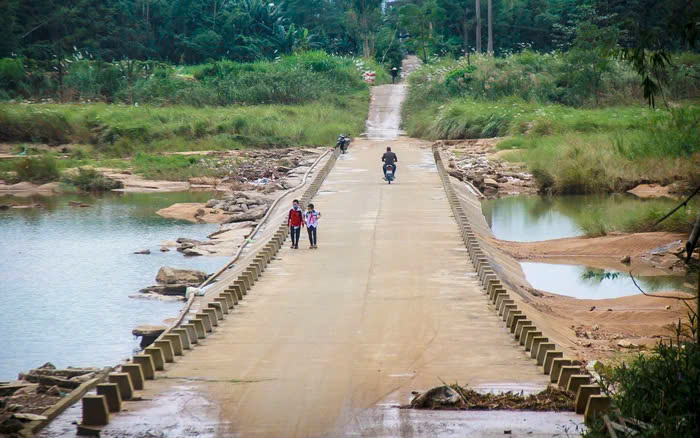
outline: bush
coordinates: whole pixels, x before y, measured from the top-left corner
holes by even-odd
[[[27,181],[37,183],[46,183],[58,180],[60,177],[60,172],[56,161],[54,157],[50,155],[44,155],[36,158],[25,158],[17,162],[14,167],[17,177],[21,181]]]
[[[661,341],[650,354],[640,354],[629,362],[602,370],[602,377],[613,400],[613,407],[619,409],[622,416],[642,421],[650,425],[650,429],[638,436],[692,438],[700,436],[700,348],[696,342],[665,343]],[[594,425],[586,436],[597,436],[597,431],[602,429],[602,425]]]
[[[25,76],[24,67],[22,60],[13,58],[0,58],[0,90],[6,92],[11,91],[15,91],[20,88]],[[9,93],[7,93],[7,94],[9,98]]]
[[[42,142],[54,145],[67,143],[73,130],[72,126],[67,117],[63,114],[57,111],[53,111],[40,108],[32,108],[27,111],[14,111],[11,106],[0,107],[0,141],[19,141]]]
[[[79,168],[77,174],[65,177],[66,182],[75,186],[84,191],[91,192],[109,191],[115,189],[123,188],[123,182],[105,177],[103,174],[93,169],[85,168]]]

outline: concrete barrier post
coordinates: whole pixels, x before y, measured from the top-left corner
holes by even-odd
[[[601,391],[600,385],[594,384],[588,385],[584,384],[584,385],[579,386],[576,397],[575,402],[575,412],[578,414],[584,414],[587,404],[589,397],[593,395],[599,395]]]
[[[181,328],[186,329],[191,343],[193,344],[197,344],[200,337],[195,324],[191,319],[187,324],[181,325]],[[206,333],[202,333],[202,338],[206,337]],[[204,332],[204,328],[202,326],[202,332]]]
[[[229,309],[233,309],[237,304],[238,306],[238,297],[235,291],[230,287],[229,286],[222,294],[227,300],[228,301]]]
[[[540,344],[538,350],[537,349],[536,364],[539,366],[545,365],[544,364],[545,357],[547,352],[555,350],[556,346],[554,343],[549,342],[545,342]]]
[[[550,376],[550,383],[558,383],[561,370],[564,366],[570,366],[572,362],[570,359],[558,358],[554,358],[552,364]]]
[[[223,309],[221,304],[217,302],[211,302],[207,303],[207,309],[204,310],[214,309],[214,314],[216,318],[218,325],[218,321],[224,319],[224,314]]]
[[[256,265],[252,265],[245,269],[246,274],[247,273],[251,273],[253,282],[250,284],[252,284],[259,279],[260,273],[258,268]]]
[[[87,395],[82,398],[82,425],[89,426],[103,426],[108,424],[109,420],[109,415],[107,403],[105,397],[101,395]]]
[[[489,298],[492,304],[496,304],[499,295],[506,294],[506,290],[502,287],[497,287],[493,289],[491,294],[490,294]]]
[[[510,329],[511,325],[513,325],[513,318],[516,316],[524,316],[520,310],[519,311],[517,307],[515,308],[509,309],[509,311],[504,314],[504,320],[506,323],[506,328]]]
[[[148,380],[153,380],[155,377],[155,367],[153,359],[151,355],[145,354],[141,354],[135,355],[132,358],[133,363],[141,366],[141,368],[144,378]]]
[[[590,384],[591,377],[587,374],[575,374],[570,377],[566,390],[573,393],[573,394],[577,394],[580,386]]]
[[[526,334],[525,341],[525,350],[527,351],[531,351],[533,341],[535,337],[542,337],[542,332],[540,331],[530,331]]]
[[[220,297],[214,298],[214,302],[219,304],[222,311],[224,315],[229,314],[230,314],[228,303],[227,299],[225,297],[221,296]]]
[[[202,322],[204,326],[206,332],[208,333],[213,331],[213,325],[211,320],[208,314],[202,311],[195,314],[195,320],[198,320]]]
[[[495,298],[494,302],[497,310],[500,309],[501,305],[504,300],[509,300],[510,298],[508,294],[503,291],[503,293],[499,293]]]
[[[121,364],[121,371],[128,374],[131,380],[134,390],[144,390],[144,374],[141,365],[132,363],[130,364]]]
[[[165,360],[163,354],[162,349],[155,346],[151,346],[144,349],[144,353],[148,355],[152,358],[154,365],[155,371],[163,371],[164,369]]]
[[[122,400],[131,400],[133,396],[133,388],[130,377],[129,373],[110,373],[108,376],[109,383],[113,383],[118,386],[120,395]]]
[[[550,350],[545,353],[545,358],[544,362],[543,367],[544,374],[549,375],[551,372],[554,359],[563,358],[563,352],[559,351]]]
[[[173,351],[175,356],[183,356],[183,346],[179,334],[169,333],[164,335],[162,339],[165,340],[170,341]]]
[[[113,383],[104,383],[96,385],[96,392],[98,396],[104,396],[109,412],[112,413],[121,411],[121,402],[122,402],[119,390],[117,384]]]
[[[192,340],[189,333],[187,329],[181,328],[177,328],[170,331],[174,334],[176,334],[181,337],[180,338],[180,342],[182,346],[183,350],[190,350],[191,348]]]
[[[591,395],[588,399],[587,405],[584,414],[584,419],[588,422],[592,421],[600,414],[609,410],[610,408],[610,398],[605,395]]]
[[[241,284],[243,289],[242,294],[245,296],[250,289],[252,285],[251,281],[252,277],[252,275],[247,275],[244,273],[242,273],[235,282],[235,284]]]
[[[201,312],[208,316],[209,316],[210,323],[212,326],[212,328],[218,326],[218,320],[216,312],[217,311],[212,308],[205,308],[201,310],[203,311]]]
[[[195,314],[195,318],[189,321],[194,327],[196,331],[197,338],[202,339],[206,338],[207,328],[205,321],[205,316],[208,320],[208,315],[201,315],[201,317],[197,317]]]
[[[560,372],[559,379],[557,383],[562,389],[567,389],[571,376],[578,374],[580,372],[580,368],[577,366],[562,366]]]
[[[159,348],[162,350],[164,359],[166,363],[174,363],[174,353],[173,349],[172,344],[169,340],[158,340],[153,343],[154,346]]]
[[[511,312],[509,316],[509,320],[507,323],[508,328],[509,327],[511,335],[515,333],[516,326],[519,321],[526,320],[527,316],[521,313],[523,312],[521,310],[519,314],[515,314],[515,312]]]
[[[526,346],[527,334],[532,331],[537,331],[536,326],[532,325],[528,325],[530,326],[526,326],[522,327],[518,340],[521,346]]]
[[[514,304],[513,300],[504,300],[502,303],[501,309],[499,312],[499,317],[500,315],[502,319],[505,323],[507,313],[508,311],[516,309],[518,307]]]
[[[533,337],[530,353],[530,357],[533,359],[536,359],[538,355],[539,346],[544,343],[548,343],[549,339],[543,336]]]
[[[242,279],[241,278],[240,280],[241,276],[239,276],[239,280],[234,281],[234,288],[237,294],[238,298],[238,300],[242,300],[243,296],[247,294],[248,287],[246,283],[246,280]]]
[[[246,289],[249,290],[255,282],[257,278],[256,277],[254,271],[251,271],[250,268],[247,268],[243,275],[246,280]]]
[[[516,340],[519,340],[522,332],[522,329],[527,326],[533,326],[532,321],[527,319],[521,319],[517,321],[515,325],[515,329],[513,333]]]

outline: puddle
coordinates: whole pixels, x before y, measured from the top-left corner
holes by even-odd
[[[528,262],[520,264],[528,281],[534,288],[549,292],[581,299],[600,299],[615,298],[640,294],[627,272],[607,271],[613,274],[614,278],[601,278],[602,271],[598,269],[577,265],[535,263]],[[685,276],[659,276],[639,277],[635,276],[636,283],[647,293],[674,290],[681,290],[692,293],[693,289],[686,281]]]
[[[586,222],[593,216],[600,216],[613,220],[617,217],[629,216],[630,212],[645,206],[644,203],[652,203],[662,209],[672,209],[678,202],[670,199],[641,199],[631,195],[619,194],[617,195],[576,195],[547,197],[529,196],[506,197],[482,202],[482,211],[495,237],[504,240],[529,242],[579,236],[583,235]]]

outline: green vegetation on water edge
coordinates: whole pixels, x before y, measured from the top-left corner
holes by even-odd
[[[524,52],[504,59],[477,57],[470,67],[464,61],[446,60],[424,67],[409,77],[410,91],[404,110],[404,125],[409,135],[430,139],[487,138],[509,136],[497,146],[515,151],[503,156],[509,160],[525,162],[533,173],[542,191],[573,194],[624,191],[641,182],[669,183],[680,180],[691,186],[700,185],[700,129],[700,107],[692,103],[675,104],[671,110],[652,109],[640,104],[639,80],[622,64],[615,63],[601,79],[597,96],[599,104],[617,102],[617,106],[596,106],[585,86],[565,77],[567,71],[562,65],[570,54],[539,54]],[[687,74],[700,66],[698,54],[677,55],[676,69],[671,74],[674,79],[668,98],[681,99],[700,97],[700,81]],[[587,105],[583,107],[571,106],[578,103]]]
[[[198,156],[161,155],[166,152],[173,152],[309,146],[332,146],[339,133],[355,136],[363,131],[368,109],[369,87],[361,78],[361,72],[373,62],[330,56],[323,52],[303,52],[268,62],[238,63],[223,61],[202,65],[177,68],[159,64],[153,68],[144,68],[140,78],[131,86],[125,81],[108,97],[98,85],[94,90],[96,100],[115,98],[120,101],[138,99],[133,105],[100,103],[80,104],[30,104],[8,103],[0,104],[0,141],[17,143],[18,153],[26,146],[31,153],[45,150],[44,145],[55,146],[68,145],[69,158],[56,160],[58,169],[90,165],[104,167],[128,167],[148,178],[181,180],[197,176],[220,176],[222,171]],[[7,180],[50,181],[45,173],[17,172],[14,164],[0,164],[1,177]],[[87,76],[76,88],[81,99],[88,97],[92,81]],[[380,81],[388,82],[388,73],[378,75]],[[42,161],[38,160],[30,169],[40,170]],[[84,68],[91,71],[95,66],[85,60]],[[85,69],[76,67],[77,73]]]

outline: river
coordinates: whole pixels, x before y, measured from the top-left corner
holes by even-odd
[[[160,252],[160,242],[181,237],[203,239],[218,226],[194,224],[161,218],[154,212],[177,202],[203,202],[214,197],[212,193],[109,193],[101,196],[79,195],[21,198],[0,196],[0,204],[39,203],[43,208],[0,210],[0,289],[2,296],[2,316],[0,320],[0,380],[12,380],[20,372],[50,361],[57,366],[103,366],[115,364],[138,349],[138,341],[130,332],[138,324],[161,324],[165,319],[176,317],[183,303],[128,298],[142,288],[154,284],[157,271],[162,266],[199,269],[211,273],[224,264],[226,257],[201,257],[187,258],[173,249],[169,252]],[[86,208],[69,206],[68,201],[78,201],[91,205]],[[151,255],[137,255],[132,253],[149,248]]]

